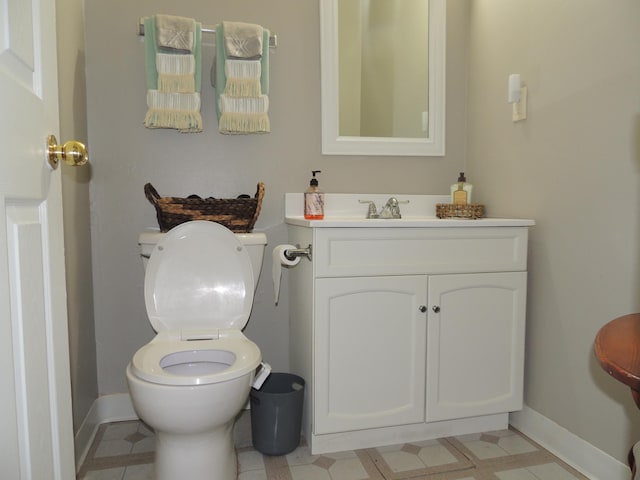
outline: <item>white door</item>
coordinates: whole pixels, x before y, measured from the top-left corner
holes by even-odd
[[[411,276],[358,277],[352,278],[322,278],[316,280],[316,303],[314,373],[315,382],[314,395],[315,408],[314,433],[319,434],[424,422],[426,313],[424,306],[426,299],[427,275]]]
[[[54,0],[0,0],[0,326],[0,478],[10,480],[71,480],[75,477],[68,350],[60,169],[52,171],[45,162],[45,142],[49,134],[58,134],[58,104]]]

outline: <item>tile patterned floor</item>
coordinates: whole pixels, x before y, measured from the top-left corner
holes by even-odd
[[[303,444],[290,454],[278,457],[263,455],[251,447],[250,419],[247,411],[236,421],[235,440],[238,456],[238,480],[541,480],[589,480],[516,430],[507,430],[359,450],[311,456],[308,447]],[[102,425],[78,475],[77,480],[153,480],[154,433],[141,422],[130,421]]]

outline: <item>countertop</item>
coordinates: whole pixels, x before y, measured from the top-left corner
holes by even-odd
[[[421,228],[466,227],[508,227],[531,226],[535,224],[534,220],[524,219],[490,218],[485,218],[473,220],[469,219],[459,219],[455,218],[441,219],[434,217],[404,217],[400,219],[366,219],[362,217],[331,217],[325,216],[324,220],[308,220],[301,216],[287,216],[284,221],[288,224],[316,228]]]
[[[461,227],[518,227],[535,225],[535,221],[530,219],[510,218],[484,218],[475,220],[454,218],[440,219],[435,216],[436,204],[441,203],[449,203],[450,199],[448,195],[360,194],[325,194],[325,216],[323,220],[308,220],[304,218],[303,211],[304,202],[302,193],[286,193],[285,198],[285,223],[293,225],[316,228],[428,228]],[[400,202],[401,219],[366,219],[368,205],[359,201],[374,201],[379,213],[388,199],[393,196]]]

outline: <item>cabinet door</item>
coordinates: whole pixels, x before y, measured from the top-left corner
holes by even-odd
[[[427,276],[391,276],[386,277],[330,278],[316,279],[314,361],[314,433],[319,434],[424,422],[425,351],[426,313],[419,311],[426,302]]]
[[[508,412],[522,409],[526,286],[526,272],[510,273],[439,275],[429,277],[429,313],[427,339],[427,367],[426,420],[432,421]]]

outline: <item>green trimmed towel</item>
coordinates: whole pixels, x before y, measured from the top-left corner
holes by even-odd
[[[229,43],[225,30],[231,22],[226,22],[216,26],[216,56],[212,77],[215,82],[216,94],[216,109],[220,133],[227,134],[270,133],[270,123],[268,115],[269,71],[269,31],[257,25],[252,28],[251,24],[240,24],[243,29],[233,31],[235,48],[231,53],[252,56],[246,59],[230,55],[227,49]],[[248,40],[243,50],[238,47],[242,42],[238,31],[247,32]],[[259,48],[254,37],[258,31],[262,38]]]
[[[201,72],[202,68],[201,55],[201,25],[196,22],[194,27],[192,53],[176,53],[176,48],[170,48],[160,45],[159,38],[160,33],[157,27],[158,16],[145,18],[145,59],[147,86],[147,112],[144,122],[145,127],[152,129],[157,128],[176,129],[183,133],[202,132],[202,120],[200,107]],[[180,45],[187,46],[184,41]],[[186,48],[182,50],[187,52]]]

